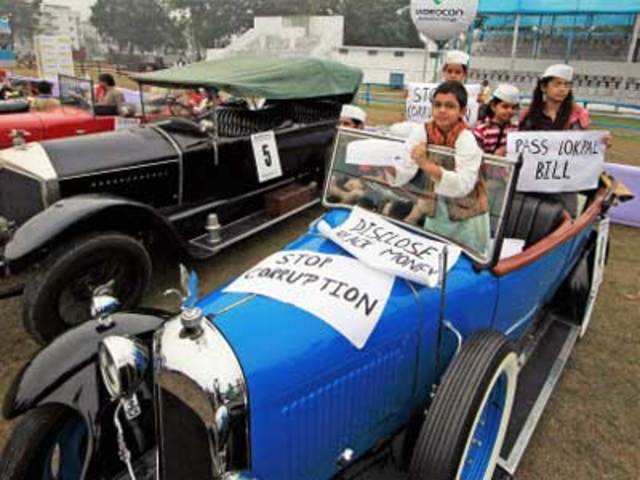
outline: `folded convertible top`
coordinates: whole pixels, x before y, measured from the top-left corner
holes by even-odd
[[[313,58],[261,58],[244,56],[219,60],[194,63],[181,67],[176,67],[154,72],[135,75],[131,77],[140,83],[171,87],[214,87],[237,96],[245,97],[250,96],[276,100],[315,98],[351,94],[355,94],[363,77],[361,69],[349,67],[337,62]]]

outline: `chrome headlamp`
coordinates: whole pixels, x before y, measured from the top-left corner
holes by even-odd
[[[136,340],[120,336],[111,336],[106,338],[100,343],[98,352],[99,366],[104,385],[112,399],[124,399],[132,397],[142,382],[149,365],[150,357],[148,349],[144,344]]]

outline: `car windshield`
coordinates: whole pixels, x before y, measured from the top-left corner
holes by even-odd
[[[149,120],[157,120],[166,119],[171,117],[196,118],[207,113],[211,109],[217,105],[218,99],[217,94],[213,91],[208,91],[204,89],[192,88],[170,88],[152,85],[144,85],[142,90],[145,114]]]
[[[407,159],[409,154],[402,139],[379,134],[341,129],[338,134],[325,190],[324,203],[328,206],[352,207],[357,206],[376,213],[413,230],[428,234],[433,237],[454,243],[461,247],[475,260],[481,263],[488,263],[493,257],[494,247],[505,213],[505,207],[515,173],[515,162],[505,158],[483,155],[480,185],[475,189],[486,190],[486,200],[472,201],[466,196],[463,200],[434,194],[434,183],[422,170],[418,170],[402,179],[398,170],[394,167]],[[451,169],[454,164],[454,152],[450,149],[438,147],[429,147],[428,158],[446,169]]]
[[[93,103],[92,90],[92,81],[88,79],[84,79],[65,75],[59,75],[59,86],[60,92],[59,96],[61,105],[76,107],[91,112]]]

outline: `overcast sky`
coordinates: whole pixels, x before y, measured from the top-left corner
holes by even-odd
[[[43,4],[44,3],[49,4],[55,4],[68,6],[75,10],[79,11],[81,14],[83,19],[88,19],[90,12],[90,8],[95,2],[95,0],[44,0]]]

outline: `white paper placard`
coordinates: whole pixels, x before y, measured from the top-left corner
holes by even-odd
[[[334,242],[365,264],[380,271],[432,287],[436,286],[439,276],[440,256],[445,246],[448,246],[448,269],[452,268],[459,258],[461,251],[459,247],[444,244],[404,230],[381,217],[355,206],[346,222],[334,229],[324,221],[318,222],[318,228],[322,235]]]
[[[604,141],[607,131],[562,131],[558,132],[542,131],[533,132],[513,132],[508,134],[507,141],[508,155],[516,157],[523,153],[523,164],[520,172],[517,190],[525,192],[539,192],[546,193],[573,192],[597,188],[599,176],[604,170],[605,145]]]
[[[293,305],[314,315],[328,324],[345,337],[358,349],[363,348],[382,315],[395,280],[393,276],[373,270],[355,259],[339,255],[332,255],[308,251],[282,251],[272,255],[242,275],[223,290],[227,292],[248,292],[266,296]]]
[[[282,169],[275,134],[272,130],[251,135],[252,144],[258,175],[259,182],[262,183],[282,176]]]
[[[431,94],[440,83],[409,83],[407,87],[408,91],[406,106],[406,120],[411,122],[424,123],[430,119],[432,115]],[[481,85],[477,84],[465,85],[468,95],[468,101],[466,117],[467,122],[472,128],[477,122],[479,107],[477,99],[481,89]]]
[[[115,116],[115,130],[124,130],[139,126],[141,122],[137,119],[128,117],[123,117]]]
[[[353,165],[363,165],[379,167],[393,166],[402,161],[402,157],[404,153],[403,144],[395,141],[379,139],[354,140],[348,144],[346,154],[346,163]]]
[[[504,237],[500,254],[500,260],[512,257],[521,253],[524,249],[525,244],[525,240],[513,238],[505,238]]]

